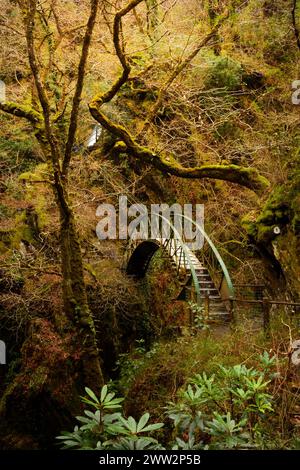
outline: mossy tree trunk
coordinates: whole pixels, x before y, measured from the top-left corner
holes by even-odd
[[[208,11],[210,22],[212,29],[214,25],[220,12],[218,6],[219,1],[218,3],[214,0],[209,0],[208,3]],[[213,48],[215,54],[218,56],[221,54],[221,40],[220,36],[218,32],[216,32],[215,37],[215,41],[216,43]]]
[[[61,194],[57,192],[54,187],[60,212],[60,240],[61,262],[64,311],[75,331],[79,349],[82,355],[83,373],[83,378],[85,385],[94,388],[100,387],[103,383],[102,371],[101,370],[97,345],[95,328],[87,297],[80,240],[76,226],[75,218],[72,210],[65,200],[61,201]]]
[[[92,388],[97,389],[102,385],[103,381],[93,319],[88,303],[84,278],[83,262],[80,241],[76,226],[75,217],[68,196],[68,170],[72,158],[72,154],[77,128],[79,108],[83,87],[87,59],[98,8],[99,0],[90,0],[90,12],[84,36],[81,55],[78,66],[76,83],[69,120],[63,115],[53,114],[55,108],[49,100],[46,86],[42,79],[43,71],[37,57],[35,39],[38,35],[38,20],[43,13],[37,0],[19,1],[23,17],[29,65],[33,76],[35,88],[34,95],[37,95],[39,101],[38,110],[28,105],[9,102],[0,102],[0,110],[27,119],[32,125],[37,139],[40,144],[49,168],[51,182],[60,216],[60,242],[63,298],[65,315],[68,319],[66,330],[72,329],[74,341],[79,347],[82,367],[80,367],[81,383]],[[67,121],[66,131],[62,136],[61,125],[62,120]],[[32,100],[36,105],[36,96]],[[52,54],[51,46],[48,52]]]

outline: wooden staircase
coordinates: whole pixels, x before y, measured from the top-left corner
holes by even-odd
[[[230,313],[226,308],[226,304],[221,298],[220,293],[213,280],[208,270],[199,260],[193,251],[185,245],[184,249],[177,239],[156,239],[162,246],[171,262],[174,269],[176,269],[178,276],[182,279],[181,283],[182,287],[182,291],[179,295],[178,299],[187,297],[187,293],[192,289],[192,268],[193,266],[200,288],[200,295],[197,303],[204,306],[205,303],[208,307],[209,319],[215,321],[230,321]]]

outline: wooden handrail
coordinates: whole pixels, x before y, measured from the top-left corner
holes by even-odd
[[[255,300],[251,299],[243,299],[231,297],[228,298],[224,300],[226,301],[230,301],[240,303],[260,304],[267,303],[277,305],[293,306],[300,307],[300,303],[290,302],[283,301],[279,301],[268,299]]]
[[[243,287],[258,288],[264,288],[266,287],[265,284],[234,284],[234,287],[237,288]]]

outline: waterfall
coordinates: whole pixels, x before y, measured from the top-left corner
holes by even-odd
[[[87,147],[90,148],[94,146],[97,142],[102,133],[102,126],[101,128],[100,124],[96,124],[94,127],[92,132],[87,142]]]

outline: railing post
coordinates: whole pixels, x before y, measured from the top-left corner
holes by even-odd
[[[204,317],[206,321],[209,320],[210,306],[210,299],[208,294],[206,292],[204,300]]]
[[[269,336],[270,332],[270,304],[268,299],[264,298],[263,298],[262,302],[263,310],[263,325],[264,333],[267,335],[265,336]]]
[[[235,322],[235,318],[234,305],[234,300],[230,295],[229,300],[229,310],[230,320],[231,322]]]
[[[194,290],[192,285],[190,292],[191,303],[192,302],[194,304],[196,303],[197,305],[197,295]],[[189,319],[190,323],[190,327],[193,327],[194,325],[194,313],[192,308],[190,308],[190,315]]]
[[[181,247],[180,248],[180,253],[178,267],[179,273],[180,271],[181,263],[182,253],[183,251]]]

